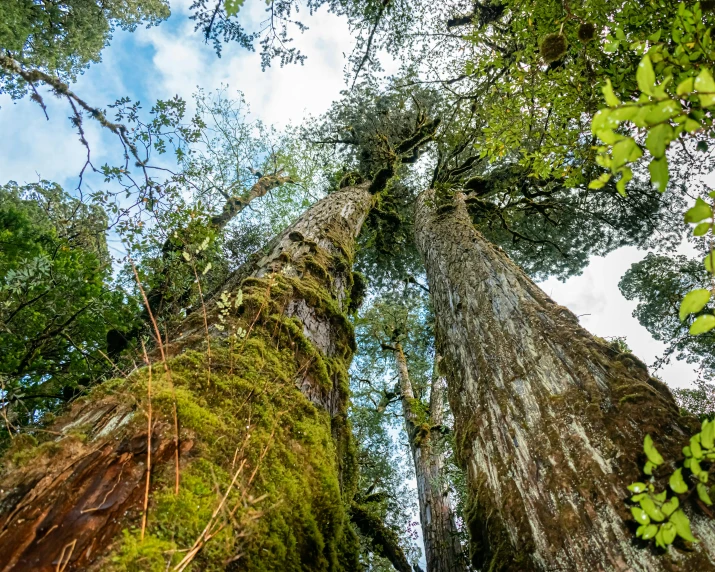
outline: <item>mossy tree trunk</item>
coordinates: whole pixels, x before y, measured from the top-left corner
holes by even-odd
[[[443,355],[450,403],[453,411],[459,460],[466,466],[469,491],[468,523],[471,536],[471,556],[476,567],[492,570],[600,570],[604,571],[714,570],[715,534],[712,522],[692,511],[693,533],[703,541],[689,551],[672,549],[663,556],[634,542],[635,525],[627,507],[627,485],[642,478],[644,435],[649,432],[666,460],[680,459],[681,449],[698,426],[692,418],[681,417],[666,385],[650,377],[645,366],[629,354],[620,353],[582,329],[573,313],[551,301],[500,249],[488,243],[472,224],[461,194],[453,203],[437,207],[433,190],[422,193],[416,206],[416,242],[424,259],[436,320],[438,350]]]
[[[441,424],[443,420],[442,396],[439,376],[433,376],[429,408],[425,408],[415,397],[404,351],[400,343],[396,342],[392,347],[399,377],[400,393],[406,430],[415,467],[421,526],[423,534],[427,572],[460,572],[466,570],[466,563],[464,559],[449,495],[449,484],[445,476],[443,455],[433,433]]]
[[[359,542],[348,523],[348,505],[354,494],[356,468],[346,411],[348,392],[347,370],[354,350],[353,332],[346,315],[351,296],[354,242],[373,200],[366,185],[343,189],[315,204],[280,237],[249,278],[228,285],[205,309],[189,316],[180,335],[162,348],[166,361],[153,351],[151,365],[100,386],[44,431],[19,438],[4,457],[0,482],[0,571],[109,570],[355,570]],[[151,479],[146,530],[141,531],[148,450],[151,454]],[[180,449],[180,486],[176,494],[174,457]],[[173,407],[177,406],[179,435],[174,434]],[[147,429],[151,383],[151,432]]]

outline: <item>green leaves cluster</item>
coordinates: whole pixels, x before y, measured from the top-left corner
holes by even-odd
[[[684,297],[680,305],[679,316],[681,322],[686,320],[691,314],[699,314],[690,326],[689,333],[693,335],[703,334],[715,328],[715,315],[709,312],[700,313],[710,301],[712,296],[712,289],[699,288],[690,291]],[[698,237],[713,231],[713,207],[699,197],[694,205],[685,214],[685,222],[695,224],[693,231],[694,236]],[[703,262],[706,271],[712,276],[715,272],[715,252],[711,248]],[[715,191],[711,191],[708,195],[715,200]]]
[[[44,402],[45,410],[73,396],[75,391],[99,382],[113,367],[108,355],[114,356],[107,343],[108,331],[120,327],[130,327],[136,308],[121,291],[113,288],[105,236],[107,219],[102,210],[67,196],[60,187],[46,182],[20,187],[12,182],[0,188],[0,348],[0,384],[4,390],[0,398],[0,408],[5,408],[6,421],[1,430],[20,426],[35,416],[34,409]]]
[[[92,62],[99,62],[102,50],[109,42],[115,27],[132,31],[140,23],[154,25],[170,16],[168,0],[64,0],[56,2],[39,2],[32,0],[13,0],[0,3],[0,51],[18,61],[25,67],[38,69],[60,77],[64,82],[71,81]],[[15,97],[20,97],[26,93],[28,87],[25,82],[6,71],[0,69],[0,93],[6,92]]]
[[[644,540],[654,539],[656,546],[665,548],[675,540],[677,535],[689,542],[698,542],[691,534],[689,518],[679,507],[680,505],[678,497],[672,497],[666,501],[667,490],[655,495],[653,485],[638,482],[630,485],[628,489],[635,493],[630,500],[639,505],[631,507],[632,516],[640,525],[636,532],[636,536]]]
[[[709,506],[713,504],[711,499],[712,487],[708,487],[709,477],[709,471],[700,464],[705,463],[712,463],[715,459],[715,420],[709,420],[707,419],[702,422],[701,431],[690,438],[690,445],[683,448],[683,453],[685,457],[684,467],[690,471],[697,481],[696,486],[696,490],[700,501]],[[680,491],[675,490],[671,481],[671,487],[676,492],[686,492],[688,486],[683,483]]]
[[[681,507],[681,500],[688,501],[692,493],[696,491],[699,501],[710,507],[713,503],[711,499],[713,487],[709,487],[709,466],[704,468],[703,464],[711,465],[715,458],[715,420],[706,419],[702,422],[701,431],[691,437],[689,445],[683,448],[684,460],[683,465],[672,472],[668,479],[668,487],[674,495],[669,496],[667,489],[656,494],[652,476],[653,471],[664,464],[664,459],[655,446],[649,434],[645,436],[643,447],[647,460],[642,471],[651,478],[649,482],[634,482],[628,488],[633,495],[629,500],[637,505],[630,508],[634,520],[640,525],[635,535],[644,540],[654,539],[656,546],[664,548],[673,543],[677,535],[687,542],[699,542],[692,534],[689,519]],[[683,471],[688,471],[689,475],[684,475]]]
[[[645,132],[645,147],[651,155],[649,169],[651,181],[660,192],[665,191],[670,177],[666,152],[673,141],[712,125],[712,117],[708,110],[715,105],[715,82],[710,71],[715,53],[711,37],[711,29],[704,19],[699,3],[690,9],[682,2],[672,25],[670,37],[661,41],[663,29],[659,30],[645,40],[632,42],[628,47],[632,52],[643,55],[636,72],[636,79],[640,97],[622,102],[608,78],[602,90],[608,107],[597,112],[592,121],[591,130],[605,145],[599,147],[598,164],[607,171],[589,184],[592,189],[602,188],[612,177],[619,177],[617,184],[618,191],[625,196],[626,186],[634,175],[630,166],[644,155],[640,142]],[[625,37],[609,47],[615,50]]]

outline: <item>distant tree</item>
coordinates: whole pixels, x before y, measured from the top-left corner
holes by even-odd
[[[44,182],[23,186],[12,182],[0,188],[0,348],[0,405],[4,419],[3,433],[11,434],[43,412],[73,398],[109,375],[116,375],[113,364],[125,344],[116,337],[117,328],[129,328],[137,309],[122,291],[112,287],[112,268],[105,238],[107,219],[102,209],[70,197],[58,185]]]
[[[715,335],[712,331],[694,337],[687,332],[698,315],[714,311],[712,302],[705,306],[696,314],[688,316],[681,321],[679,314],[681,301],[687,292],[696,288],[711,288],[710,277],[700,261],[681,255],[670,256],[648,253],[644,259],[632,265],[620,281],[619,286],[621,292],[628,300],[637,300],[638,304],[633,314],[655,339],[667,344],[664,356],[660,361],[666,363],[671,356],[699,366],[701,375],[705,378],[711,378],[715,371],[715,356],[712,351]]]

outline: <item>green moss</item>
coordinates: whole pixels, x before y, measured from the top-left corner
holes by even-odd
[[[176,544],[149,536],[142,542],[137,534],[130,533],[128,530],[124,530],[120,549],[118,553],[111,557],[108,570],[120,572],[165,572],[167,566],[166,562],[171,557],[171,553],[176,551]],[[178,563],[178,558],[172,558],[172,564],[175,559]]]
[[[348,521],[346,507],[355,493],[357,469],[355,446],[347,419],[348,367],[354,346],[352,327],[326,288],[323,271],[331,262],[314,258],[301,278],[277,274],[269,278],[252,278],[243,282],[243,305],[226,319],[226,332],[235,327],[252,328],[247,339],[233,345],[226,336],[211,340],[211,377],[207,379],[208,360],[205,352],[192,350],[205,342],[185,340],[182,353],[169,362],[174,389],[164,373],[153,368],[153,403],[156,419],[171,428],[175,397],[183,440],[195,441],[182,466],[180,495],[174,496],[172,464],[156,470],[145,542],[138,543],[138,530],[128,530],[113,557],[116,570],[133,570],[132,559],[142,559],[148,571],[171,558],[174,565],[186,552],[172,552],[190,547],[209,521],[241,463],[243,468],[226,500],[224,512],[237,509],[230,519],[221,516],[225,528],[200,551],[192,564],[194,571],[226,570],[226,562],[240,552],[240,569],[254,571],[283,570],[355,570],[357,565],[358,540]],[[303,333],[302,323],[282,313],[288,300],[304,299],[317,316],[333,323],[335,352],[329,357],[322,354]],[[314,405],[296,388],[295,377],[308,374],[322,390],[338,389],[340,400],[337,416],[332,417]],[[139,370],[120,391],[138,397],[146,395],[147,371]]]

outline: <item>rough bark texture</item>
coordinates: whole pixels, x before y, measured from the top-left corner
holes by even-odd
[[[432,428],[441,424],[443,416],[439,383],[439,379],[435,377],[430,398],[430,416],[425,415],[415,398],[405,356],[400,342],[394,344],[394,355],[398,371],[404,420],[415,468],[427,572],[462,572],[467,570],[449,497],[449,485],[444,476],[443,456],[433,434]]]
[[[366,538],[370,539],[372,543],[372,549],[375,554],[387,558],[397,572],[413,572],[405,554],[400,545],[399,538],[395,531],[388,527],[378,518],[374,516],[368,508],[356,503],[352,503],[351,512],[351,517],[352,521]]]
[[[181,335],[166,347],[168,372],[155,354],[153,369],[144,368],[100,386],[44,431],[18,438],[3,459],[0,475],[0,571],[110,570],[175,570],[191,546],[199,548],[186,570],[354,570],[358,541],[348,523],[348,504],[354,493],[355,459],[346,414],[348,371],[354,345],[352,330],[344,314],[349,303],[354,240],[373,202],[366,185],[342,190],[318,202],[275,242],[274,248],[257,266],[253,275],[223,292],[206,308],[209,336],[205,332],[203,311],[189,316]],[[153,429],[151,443],[152,482],[145,539],[137,529],[142,513],[147,457],[147,383],[152,380]],[[173,404],[177,405],[180,430],[181,484],[178,495],[174,494]]]
[[[703,541],[689,551],[672,548],[664,556],[634,541],[635,526],[626,505],[627,485],[641,478],[643,436],[649,432],[666,460],[678,460],[682,446],[697,429],[693,419],[681,416],[665,384],[648,376],[647,368],[632,355],[620,353],[582,329],[573,313],[553,302],[499,249],[489,244],[472,224],[460,196],[451,204],[436,208],[433,191],[425,191],[418,200],[416,216],[416,241],[424,259],[436,318],[438,348],[444,359],[460,460],[466,466],[470,499],[467,517],[471,535],[471,552],[474,565],[488,570],[602,570],[606,571],[713,570],[715,539],[712,522],[690,511],[694,533]]]

